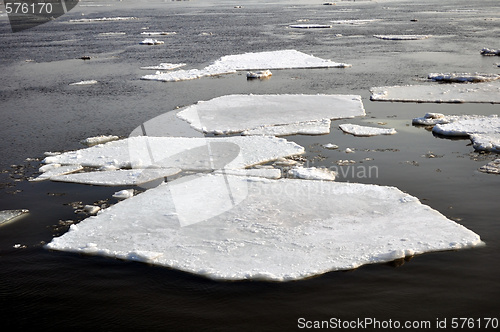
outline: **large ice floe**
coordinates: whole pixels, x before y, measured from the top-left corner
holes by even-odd
[[[259,52],[225,56],[217,60],[210,65],[202,69],[180,70],[166,73],[162,72],[158,72],[153,75],[145,75],[140,79],[169,82],[189,80],[204,77],[235,73],[237,71],[260,70],[283,69],[325,68],[333,67],[338,68],[350,67],[351,65],[343,63],[339,63],[323,59],[294,50],[281,50],[279,51]]]
[[[201,132],[220,134],[239,133],[264,135],[285,135],[306,132],[310,134],[329,132],[329,119],[351,118],[366,115],[360,96],[354,95],[227,95],[190,106],[179,112],[176,116],[190,123],[192,127]]]
[[[418,85],[379,87],[375,87],[371,88],[371,100],[378,101],[422,102],[445,103],[500,103],[500,80],[490,82],[467,84],[455,83],[457,84],[438,84]]]
[[[479,236],[396,188],[373,185],[292,179],[271,180],[258,178],[226,175],[194,175],[166,183],[123,201],[71,227],[67,233],[52,240],[46,247],[51,249],[137,261],[170,267],[216,279],[232,280],[257,279],[280,281],[302,279],[331,271],[353,269],[365,264],[385,262],[427,252],[459,249],[482,244]]]
[[[496,74],[469,73],[432,73],[428,75],[428,79],[435,81],[450,82],[454,83],[467,82],[487,82],[496,80],[500,78],[500,75]]]
[[[388,135],[392,135],[398,132],[393,128],[378,128],[374,127],[364,126],[353,124],[339,124],[340,129],[346,133],[351,134],[355,136],[367,136]]]

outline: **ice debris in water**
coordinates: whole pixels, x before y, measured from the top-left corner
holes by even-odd
[[[371,88],[371,100],[378,101],[422,102],[445,103],[500,103],[500,79],[496,81],[470,84],[462,84],[458,83],[452,84],[437,84],[382,87],[375,87]]]
[[[500,56],[500,49],[496,50],[495,49],[483,48],[480,52],[480,54],[487,56]]]
[[[247,75],[246,75],[248,79],[259,79],[268,78],[272,76],[272,72],[269,70],[264,70],[266,71],[248,72],[247,71]]]
[[[40,172],[44,172],[42,174],[35,178],[29,180],[34,182],[48,180],[52,177],[73,173],[81,170],[84,168],[80,165],[69,165],[63,166],[59,164],[47,164],[49,165],[45,165],[40,168]]]
[[[500,132],[496,133],[482,134],[474,134],[470,135],[470,138],[473,143],[474,150],[494,152],[500,153]]]
[[[223,175],[206,175],[178,179],[149,190],[112,206],[70,228],[69,232],[52,240],[45,248],[94,255],[99,255],[166,266],[216,279],[232,280],[259,279],[280,281],[302,279],[332,271],[353,269],[365,264],[380,263],[427,252],[459,249],[483,244],[479,236],[396,188],[373,185],[289,179],[274,180]]]
[[[95,80],[86,80],[82,81],[68,84],[71,86],[89,85],[97,84],[99,82]]]
[[[345,25],[366,25],[364,24],[380,21],[379,19],[351,19],[349,20],[337,20],[329,21],[334,24]]]
[[[496,74],[467,73],[432,73],[428,75],[428,79],[435,81],[451,82],[455,83],[466,82],[487,82],[499,79],[500,75]]]
[[[136,17],[101,17],[103,18],[99,18],[87,19],[88,18],[80,19],[73,19],[69,20],[69,22],[76,23],[89,23],[98,22],[117,21],[135,20],[138,18]]]
[[[325,119],[336,119],[349,118],[366,115],[360,96],[352,95],[227,95],[190,106],[179,112],[176,116],[190,123],[192,127],[201,132],[220,134],[237,133],[247,131],[247,135],[253,129],[264,130],[260,127],[281,126],[295,124],[294,128],[286,127],[277,129],[285,131],[277,134],[283,135],[310,126],[306,124],[296,126],[300,123],[312,121],[321,121]],[[312,124],[313,129],[319,125],[324,126],[329,124],[325,122],[324,124]],[[277,128],[268,128],[272,131]],[[252,133],[263,133],[258,131]]]
[[[174,35],[177,33],[175,32],[152,32],[146,31],[148,32],[141,32],[141,35],[153,36],[162,35]]]
[[[355,136],[366,136],[387,135],[392,135],[397,133],[394,128],[378,128],[374,127],[362,126],[354,124],[341,124],[339,126],[341,130],[347,133],[351,134]]]
[[[496,160],[490,162],[485,165],[480,167],[479,170],[480,171],[485,173],[496,174],[500,174],[500,159],[496,159]]]
[[[293,167],[288,171],[288,175],[293,178],[303,179],[310,180],[315,180],[334,181],[337,174],[335,172],[325,168],[321,168],[311,167],[307,168],[303,167]]]
[[[102,135],[98,136],[90,137],[80,141],[82,144],[86,145],[91,146],[99,144],[108,143],[106,142],[114,141],[119,139],[119,137],[114,135]]]
[[[237,71],[250,71],[261,70],[284,69],[315,68],[328,68],[332,67],[341,68],[350,67],[351,65],[342,63],[338,63],[328,60],[326,60],[294,50],[282,50],[276,51],[250,53],[224,56],[203,69],[182,70],[165,73],[159,72],[153,75],[145,75],[140,79],[170,82],[188,80],[204,77],[234,73]]]
[[[321,119],[323,120],[315,121],[301,122],[293,124],[282,125],[264,126],[248,130],[243,131],[241,135],[261,135],[280,136],[295,135],[299,134],[304,135],[321,135],[328,134],[330,131],[331,121],[328,119]]]
[[[319,24],[294,24],[289,26],[290,28],[305,29],[325,29],[332,28],[332,26],[331,25]]]
[[[323,145],[324,148],[332,150],[340,148],[339,147],[339,146],[332,143],[328,143]]]
[[[186,65],[185,63],[181,63],[177,64],[173,63],[160,63],[159,65],[155,66],[149,66],[141,67],[141,69],[148,70],[171,70],[176,69],[182,67]]]
[[[4,224],[15,219],[16,218],[28,213],[29,213],[29,211],[25,209],[21,209],[19,210],[6,210],[0,211],[0,225]]]
[[[431,37],[430,35],[374,35],[375,38],[386,40],[420,40],[427,39]]]
[[[134,190],[132,189],[125,189],[114,193],[112,196],[113,197],[119,199],[126,199],[134,196]]]
[[[164,41],[160,41],[155,39],[147,38],[140,42],[139,44],[144,45],[157,45],[164,44]]]

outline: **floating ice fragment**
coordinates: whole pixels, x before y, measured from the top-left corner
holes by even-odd
[[[376,101],[423,102],[446,103],[500,103],[500,79],[496,81],[472,84],[435,84],[407,86],[375,87],[371,88],[371,100]]]
[[[146,80],[153,80],[169,82],[187,80],[204,77],[234,73],[237,71],[247,71],[281,69],[320,68],[329,68],[333,67],[340,68],[350,67],[351,65],[342,63],[338,63],[328,60],[326,60],[294,50],[283,50],[277,51],[250,53],[224,56],[203,69],[182,70],[166,73],[159,72],[154,75],[147,75],[140,78]]]
[[[291,28],[306,29],[325,29],[332,28],[332,26],[331,25],[319,24],[296,24],[288,26]]]
[[[125,189],[114,193],[112,196],[113,197],[119,199],[126,199],[134,196],[134,190],[132,189]]]
[[[479,236],[416,200],[400,200],[409,196],[396,188],[372,185],[287,179],[258,181],[237,176],[209,175],[200,177],[201,182],[189,187],[181,179],[166,183],[110,207],[96,216],[87,218],[61,237],[54,238],[45,248],[95,255],[100,255],[128,260],[133,259],[224,280],[261,279],[280,281],[301,279],[331,271],[356,268],[364,264],[380,263],[409,255],[477,246],[482,244]],[[183,227],[179,220],[185,217],[182,213],[205,215],[212,218]],[[228,204],[228,191],[234,188],[235,204]],[[195,205],[197,210],[189,210],[177,205],[176,198],[186,206]],[[212,188],[220,189],[228,180],[229,186],[225,194]],[[237,189],[241,186],[247,188],[241,197]],[[145,252],[156,254],[138,254]]]
[[[141,32],[141,35],[153,36],[162,35],[174,35],[177,33],[175,32],[151,32],[147,31],[149,32]]]
[[[500,133],[500,118],[496,115],[489,116],[484,116],[464,117],[448,123],[441,124],[437,124],[434,126],[432,131],[437,134],[448,136],[468,136],[472,134],[479,134]]]
[[[333,171],[323,168],[309,167],[311,168],[297,167],[293,167],[288,171],[288,175],[294,178],[310,180],[315,180],[334,181],[337,174]]]
[[[339,20],[329,21],[334,24],[347,25],[362,25],[373,22],[380,21],[379,19],[354,19],[350,20]]]
[[[157,45],[164,44],[164,41],[159,41],[155,39],[147,38],[140,42],[139,44],[144,45]]]
[[[325,144],[323,146],[324,148],[332,150],[340,148],[338,147],[340,146],[330,143]]]
[[[474,134],[470,135],[470,139],[472,140],[474,149],[481,151],[486,151],[500,153],[500,132],[495,133],[481,134]]]
[[[151,66],[141,67],[141,69],[148,70],[171,70],[176,69],[182,67],[186,65],[185,63],[173,64],[175,63],[160,63],[159,65],[155,66]]]
[[[485,165],[480,167],[479,169],[481,172],[493,174],[500,174],[500,159],[495,159],[497,160],[492,161]]]
[[[85,205],[83,209],[84,212],[89,214],[94,215],[102,209],[100,207],[92,205]]]
[[[483,55],[488,56],[500,56],[500,49],[496,50],[494,49],[484,48],[479,52]]]
[[[80,142],[85,145],[91,146],[99,144],[108,143],[106,142],[114,141],[119,139],[119,137],[114,135],[103,135],[99,136],[91,137],[85,139],[81,141]]]
[[[465,73],[432,73],[428,75],[428,79],[435,81],[451,82],[455,83],[474,82],[487,82],[499,79],[500,75],[495,74]]]
[[[350,148],[346,148],[344,152],[347,153],[354,153],[355,151],[354,150]]]
[[[87,85],[91,85],[99,83],[95,80],[86,80],[82,81],[68,84],[71,86]]]
[[[29,210],[23,209],[19,210],[6,210],[0,211],[0,225],[4,224],[15,219],[16,218],[28,213],[29,213]]]
[[[374,35],[375,38],[386,40],[421,40],[426,39],[432,37],[429,35]]]
[[[69,20],[69,22],[76,23],[83,23],[102,22],[113,21],[117,21],[134,20],[138,18],[134,17],[102,17],[104,18],[85,19],[73,19]]]
[[[397,133],[395,129],[393,128],[379,128],[364,126],[362,126],[354,124],[343,124],[339,125],[340,129],[345,132],[351,134],[355,136],[366,136],[387,135],[392,135]]]
[[[239,176],[252,177],[259,177],[271,179],[277,179],[281,178],[281,170],[273,168],[257,168],[253,169],[227,169],[217,170],[213,173],[218,174],[222,174]]]
[[[48,180],[52,177],[60,176],[61,175],[73,173],[81,170],[84,168],[80,165],[70,165],[62,166],[59,164],[47,164],[49,165],[41,166],[40,171],[44,173],[35,178],[29,180],[34,182]],[[53,165],[58,165],[58,167],[50,168],[50,169],[45,167],[50,166]]]
[[[322,135],[330,133],[331,120],[327,119],[323,119],[318,121],[314,121],[302,122],[293,124],[281,125],[267,126],[263,126],[253,129],[243,131],[241,135],[261,135],[278,136],[295,135],[299,134],[304,135]]]
[[[188,107],[178,113],[178,117],[189,122],[195,130],[211,133],[238,133],[248,130],[271,126],[295,124],[295,127],[281,127],[276,129],[286,131],[281,135],[301,129],[299,123],[329,119],[351,118],[365,115],[362,101],[360,96],[350,95],[227,95],[194,105]],[[312,123],[312,128],[317,129],[319,123]],[[322,122],[321,127],[330,126],[327,122]],[[307,124],[301,126],[307,128]]]
[[[247,74],[247,78],[252,79],[259,79],[268,78],[272,76],[272,72],[270,70],[266,70],[264,71],[252,72],[248,72]]]

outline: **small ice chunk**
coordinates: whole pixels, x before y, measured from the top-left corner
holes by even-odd
[[[500,132],[495,133],[481,134],[474,134],[470,135],[470,139],[472,140],[474,149],[481,151],[486,151],[500,153]]]
[[[155,39],[147,38],[145,39],[138,44],[145,45],[157,45],[164,44],[164,41],[160,41]]]
[[[141,32],[141,35],[153,36],[164,35],[174,35],[177,33],[175,32],[156,32],[144,31],[146,32]]]
[[[500,49],[496,50],[495,49],[483,48],[480,52],[480,54],[487,56],[500,56]]]
[[[324,144],[323,147],[330,150],[338,149],[339,147],[340,146],[330,143],[326,143],[328,144]]]
[[[445,116],[444,114],[438,113],[427,113],[424,117],[416,118],[412,119],[412,124],[415,125],[419,125],[432,126],[438,124],[442,124],[447,123],[458,120],[459,119],[463,117],[461,116],[457,116],[453,115]]]
[[[213,173],[218,174],[222,174],[239,176],[252,177],[259,177],[271,179],[277,179],[281,178],[281,170],[273,168],[257,168],[253,169],[227,169],[217,170]]]
[[[163,181],[165,177],[174,175],[180,172],[182,170],[175,168],[162,168],[160,169],[143,169],[125,170],[105,171],[89,172],[55,176],[50,177],[50,180],[60,182],[66,182],[86,184],[94,185],[109,186],[139,185],[161,179]]]
[[[294,24],[289,26],[290,28],[305,29],[327,29],[332,28],[332,25],[320,24]]]
[[[334,24],[345,25],[356,25],[354,26],[363,25],[370,23],[380,21],[379,19],[352,19],[348,20],[337,20],[329,21]]]
[[[346,153],[354,153],[355,151],[354,150],[350,148],[347,148],[343,151]]]
[[[327,119],[323,119],[318,121],[314,121],[302,122],[293,124],[281,125],[267,126],[263,126],[253,129],[243,131],[241,135],[249,135],[280,136],[295,135],[299,134],[304,135],[322,135],[330,133],[331,120]]]
[[[85,23],[102,22],[115,21],[119,21],[134,20],[138,18],[134,17],[101,17],[103,18],[85,19],[73,19],[69,20],[69,22],[76,23]]]
[[[335,172],[325,168],[320,168],[312,167],[308,168],[300,167],[293,167],[288,171],[288,175],[293,178],[303,179],[310,180],[315,180],[334,181],[337,174]]]
[[[355,136],[366,136],[387,135],[392,135],[397,133],[395,129],[393,128],[379,128],[364,126],[362,126],[354,124],[343,124],[339,125],[340,129],[345,132],[351,134]]]
[[[480,167],[479,170],[480,171],[485,173],[496,174],[500,174],[500,159],[495,159],[497,160],[492,161],[485,165]]]
[[[41,166],[40,171],[44,173],[35,178],[30,180],[34,182],[48,180],[52,177],[73,173],[81,170],[84,168],[80,165],[70,165],[62,166],[59,164],[48,164],[42,167]],[[58,165],[58,167],[51,168],[51,169],[45,167],[49,167],[53,165]]]
[[[23,209],[19,210],[6,210],[0,211],[0,225],[4,224],[15,219],[16,218],[26,214],[29,213],[29,210]]]
[[[420,40],[427,39],[431,37],[430,35],[374,35],[375,38],[386,40]]]
[[[442,124],[438,124],[433,127],[433,133],[439,134],[447,136],[468,136],[472,134],[479,134],[500,133],[500,118],[496,115],[489,116],[481,116],[463,117],[451,122]]]
[[[247,73],[247,78],[252,79],[259,79],[268,78],[272,76],[272,72],[269,70],[264,70],[266,71],[248,72]]]
[[[114,193],[112,196],[113,197],[119,199],[126,199],[134,196],[134,190],[132,189],[125,189]]]
[[[71,86],[89,85],[91,85],[99,83],[95,80],[86,80],[82,81],[68,84]]]
[[[160,64],[156,66],[152,66],[140,67],[140,69],[147,70],[171,70],[176,69],[182,67],[186,65],[185,63],[177,63],[179,64],[173,63],[160,63]]]
[[[90,146],[106,143],[112,141],[118,140],[119,138],[118,136],[110,135],[102,135],[100,136],[90,137],[80,141],[82,144]]]
[[[190,106],[177,113],[178,117],[190,123],[192,127],[201,132],[212,133],[238,133],[255,128],[282,125],[297,124],[302,122],[317,121],[325,119],[335,119],[350,118],[366,115],[360,95],[316,95],[284,94],[282,95],[227,95]],[[281,127],[277,130],[290,131],[289,127]],[[322,128],[329,125],[327,121],[321,124]],[[311,123],[315,131],[318,123]],[[304,127],[308,125],[299,125],[297,129]]]
[[[84,212],[89,214],[94,215],[102,209],[100,207],[92,205],[85,205],[83,209]]]
[[[469,73],[468,73],[432,73],[428,75],[428,79],[435,81],[451,82],[456,83],[475,82],[473,83],[482,82],[487,82],[496,80],[500,78],[500,75],[494,74]]]

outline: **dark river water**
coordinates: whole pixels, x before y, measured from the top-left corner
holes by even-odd
[[[500,4],[497,0],[397,1],[340,1],[328,7],[321,1],[157,1],[82,1],[72,11],[54,21],[23,32],[12,34],[3,5],[0,9],[0,111],[2,123],[0,134],[0,209],[30,209],[29,215],[0,227],[0,325],[4,331],[56,330],[139,331],[287,331],[301,328],[301,322],[368,319],[414,323],[422,327],[428,321],[434,331],[440,322],[450,329],[454,318],[471,318],[475,328],[499,318],[500,176],[481,173],[476,170],[499,155],[475,153],[468,139],[447,139],[434,136],[424,128],[411,126],[411,119],[431,111],[449,114],[500,114],[499,104],[431,104],[370,102],[369,89],[373,86],[423,84],[430,72],[475,72],[498,73],[499,57],[482,57],[478,52],[484,47],[499,48]],[[348,173],[337,180],[396,186],[480,235],[486,246],[472,249],[424,254],[405,262],[364,266],[353,271],[332,272],[306,280],[282,283],[256,281],[222,282],[147,264],[45,250],[43,244],[67,231],[67,220],[80,221],[87,216],[73,212],[72,202],[115,204],[112,194],[121,189],[48,182],[27,182],[27,178],[35,174],[46,151],[61,151],[82,148],[79,140],[92,136],[110,134],[126,137],[140,124],[166,112],[203,100],[236,93],[361,94],[368,116],[349,120],[333,121],[331,134],[322,136],[291,136],[287,138],[305,146],[310,165],[332,167],[338,159],[350,159],[378,167],[378,173],[361,179]],[[277,70],[267,81],[247,81],[244,73],[173,83],[141,81],[140,77],[148,72],[139,68],[164,62],[187,63],[186,68],[201,68],[225,54],[291,49],[354,65],[343,69]],[[369,125],[384,122],[398,130],[398,135],[369,138],[342,134],[337,125],[346,122]],[[363,25],[334,25],[332,29],[292,29],[287,26],[302,20],[322,24],[345,19],[378,19]],[[373,34],[425,34],[433,37],[418,41],[390,41],[373,38]],[[147,31],[176,31],[175,35],[153,37],[166,43],[151,47],[138,45]],[[73,23],[69,19],[110,17],[137,17],[128,21]],[[74,82],[95,79],[100,83],[89,86],[69,86]],[[342,147],[338,150],[325,150],[320,145],[331,142]],[[349,146],[357,152],[348,155],[342,151]],[[88,62],[80,59],[83,55],[93,57]],[[113,31],[126,34],[102,35]],[[428,158],[430,152],[439,158]]]

